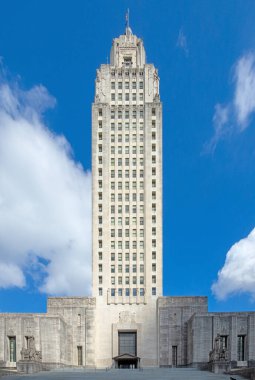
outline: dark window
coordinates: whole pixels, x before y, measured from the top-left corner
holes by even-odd
[[[10,337],[9,338],[9,358],[10,362],[16,362],[16,337],[12,337],[14,336]]]
[[[82,346],[77,346],[78,363],[78,366],[82,366],[83,365],[82,354]]]
[[[244,361],[245,359],[245,335],[238,335],[237,348],[237,360],[240,361]]]
[[[137,333],[135,332],[119,332],[119,355],[128,354],[130,354],[136,356],[137,352]]]

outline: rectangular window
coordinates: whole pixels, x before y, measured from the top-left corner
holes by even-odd
[[[152,287],[152,295],[154,295],[155,297],[156,293],[156,287]]]
[[[129,354],[130,355],[136,356],[137,349],[136,348],[136,332],[119,332],[119,355]]]
[[[9,338],[9,361],[12,362],[16,362],[16,338],[15,336],[11,336],[7,338]]]
[[[101,288],[98,289],[99,293],[98,292],[99,296],[102,296],[103,294],[103,289]]]
[[[245,359],[245,335],[238,335],[237,346],[237,360],[240,361],[244,361]]]

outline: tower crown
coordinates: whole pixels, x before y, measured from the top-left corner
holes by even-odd
[[[131,28],[126,24],[125,34],[121,35],[117,38],[113,39],[112,48],[111,47],[110,65],[118,68],[125,67],[134,67],[132,68],[140,67],[140,68],[144,66],[146,62],[146,58],[145,51],[142,39],[138,38],[137,36],[133,34]]]

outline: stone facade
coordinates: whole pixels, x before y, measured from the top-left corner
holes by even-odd
[[[127,24],[125,33],[113,41],[110,64],[103,65],[97,70],[95,96],[92,107],[93,241],[93,270],[92,297],[58,297],[48,299],[47,314],[0,314],[0,367],[15,367],[26,372],[30,372],[64,366],[78,366],[103,368],[117,366],[167,367],[180,366],[194,366],[211,369],[215,372],[220,372],[233,368],[255,366],[255,313],[208,313],[207,297],[162,297],[162,106],[159,95],[159,80],[157,69],[151,64],[146,63],[143,41],[135,36]]]

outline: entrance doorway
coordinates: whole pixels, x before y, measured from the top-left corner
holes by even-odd
[[[177,367],[177,346],[172,346],[172,367]]]
[[[82,346],[77,346],[78,363],[78,366],[82,366],[83,365],[82,354]]]

